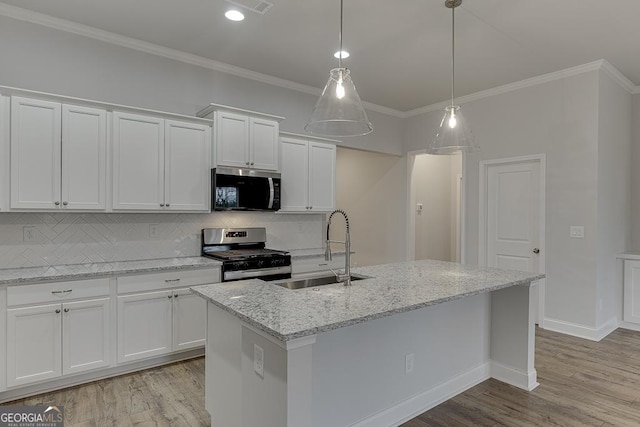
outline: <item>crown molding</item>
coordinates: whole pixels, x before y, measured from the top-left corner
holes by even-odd
[[[174,49],[117,34],[81,24],[6,4],[0,3],[0,15],[19,20],[94,39],[101,41],[185,63],[244,78],[320,97],[322,90],[314,87],[256,72]],[[401,111],[368,102],[363,102],[363,106],[368,110],[400,118],[405,114]]]
[[[632,94],[640,94],[640,86],[636,86],[632,92]]]
[[[632,94],[639,88],[635,85],[625,76],[616,68],[609,62],[604,58],[601,62],[601,70],[611,78],[617,83],[625,90],[629,93]]]

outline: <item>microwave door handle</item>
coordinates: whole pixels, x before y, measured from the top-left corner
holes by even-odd
[[[274,196],[275,192],[274,189],[274,185],[273,180],[270,176],[268,179],[269,187],[269,196],[268,209],[272,209],[273,208]]]

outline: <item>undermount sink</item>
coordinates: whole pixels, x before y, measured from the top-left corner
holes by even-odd
[[[295,279],[290,279],[272,282],[273,284],[290,289],[298,289],[321,286],[340,283],[334,274],[325,276]],[[363,275],[353,274],[351,276],[351,281],[354,281],[373,278],[372,277]]]

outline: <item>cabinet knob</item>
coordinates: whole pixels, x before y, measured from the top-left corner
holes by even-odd
[[[57,314],[58,314],[62,311],[60,309],[56,309],[55,312]]]
[[[254,162],[251,162],[250,165],[253,166],[254,164]]]
[[[178,298],[178,296],[180,295],[176,294],[175,293],[174,298]]]
[[[250,162],[249,162],[244,163],[248,166],[249,164],[250,166]]]
[[[66,202],[65,200],[62,204],[65,206],[69,205],[68,204],[67,200]]]
[[[60,204],[60,203],[61,202],[57,201],[53,203],[57,206],[61,205]]]
[[[162,203],[161,202],[160,207],[164,207],[165,205],[166,204]]]
[[[69,308],[65,308],[64,311],[66,313],[68,313],[70,309]]]
[[[171,205],[168,203],[167,202],[165,206],[168,207]]]
[[[534,254],[538,254],[540,253],[540,249],[538,248],[534,248],[533,251]]]
[[[171,299],[172,297],[172,295],[168,295],[168,298]]]

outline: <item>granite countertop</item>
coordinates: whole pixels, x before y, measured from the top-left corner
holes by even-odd
[[[198,256],[199,257],[186,257],[159,259],[82,264],[77,264],[9,269],[0,269],[0,284],[14,284],[32,283],[57,280],[71,280],[113,275],[131,274],[168,271],[185,268],[194,269],[219,267],[221,263],[212,259]]]
[[[475,267],[440,261],[425,260],[355,268],[351,272],[373,277],[369,279],[354,281],[349,288],[339,284],[295,290],[291,290],[256,279],[193,287],[192,291],[251,325],[284,342],[294,339],[359,323],[448,301],[517,285],[526,285],[545,276],[540,274]]]

